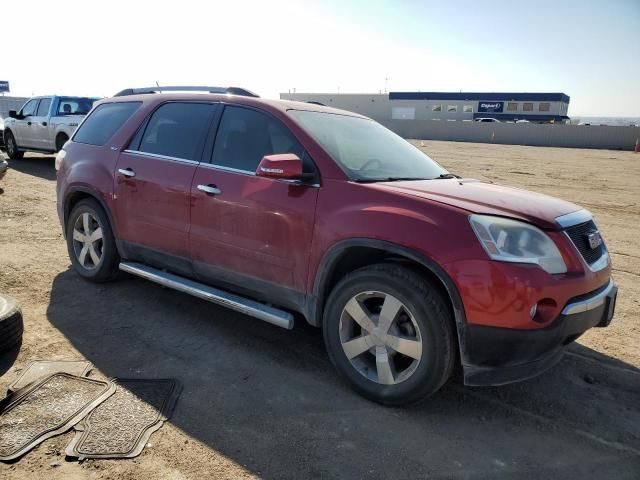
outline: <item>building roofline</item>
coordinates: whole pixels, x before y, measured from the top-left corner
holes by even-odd
[[[570,97],[563,93],[539,93],[517,92],[389,92],[389,100],[458,100],[481,101],[559,101],[569,103]]]

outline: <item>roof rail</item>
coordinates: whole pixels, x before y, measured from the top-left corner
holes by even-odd
[[[235,87],[224,87],[202,86],[151,86],[153,87],[131,88],[125,89],[115,94],[114,97],[125,96],[140,94],[148,94],[152,93],[177,91],[182,92],[192,92],[190,91],[235,95],[253,97],[258,97],[260,96],[246,89]]]

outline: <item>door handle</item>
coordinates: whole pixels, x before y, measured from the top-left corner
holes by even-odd
[[[41,126],[47,126],[47,122],[45,121],[44,120],[41,124],[43,125]]]
[[[207,185],[203,185],[201,184],[197,186],[197,189],[211,195],[214,195],[221,194],[221,190],[216,186],[211,184]]]
[[[32,123],[33,122],[29,121],[27,123],[28,126],[32,125]]]
[[[135,173],[131,168],[126,168],[128,169],[118,169],[118,173],[127,177],[135,177],[136,174]]]

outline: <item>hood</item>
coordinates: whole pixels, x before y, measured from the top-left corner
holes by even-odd
[[[405,182],[385,182],[371,184],[383,189],[434,201],[460,208],[476,214],[485,214],[509,217],[529,222],[543,228],[552,229],[558,228],[555,218],[581,209],[581,207],[569,202],[549,196],[521,189],[503,186],[471,179],[443,179],[439,180],[411,181]]]

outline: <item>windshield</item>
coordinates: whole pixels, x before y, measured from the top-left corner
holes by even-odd
[[[349,175],[351,179],[358,181],[373,181],[433,179],[448,172],[416,147],[376,122],[368,119],[337,114],[294,110],[289,112]]]
[[[86,115],[91,109],[96,99],[85,97],[61,97],[58,104],[57,115]]]

